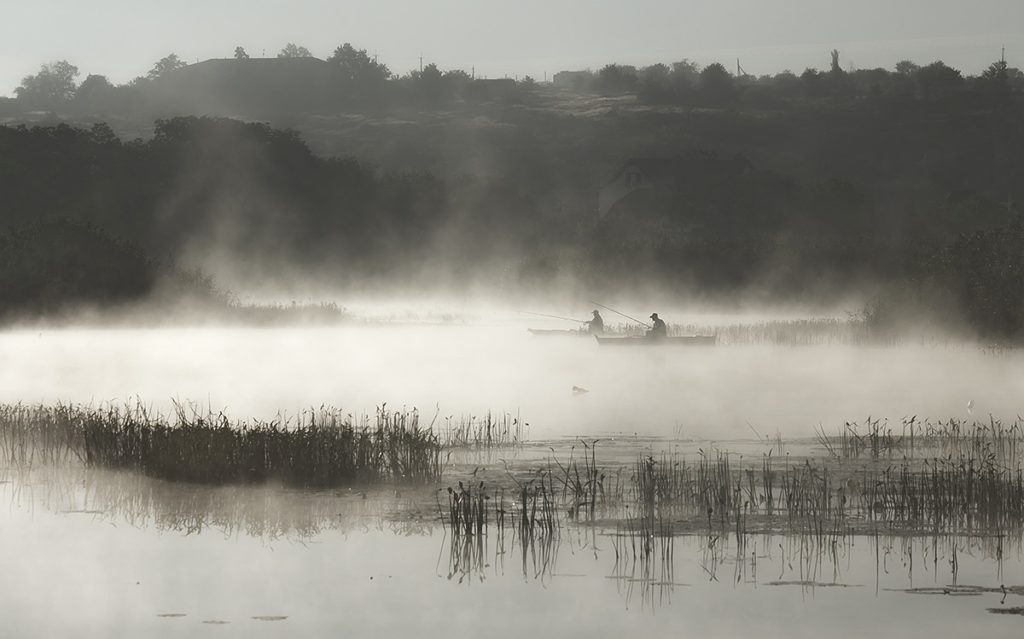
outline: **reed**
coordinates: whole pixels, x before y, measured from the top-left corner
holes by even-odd
[[[509,547],[520,550],[524,578],[542,579],[550,575],[556,561],[560,530],[563,523],[556,513],[553,485],[549,476],[541,472],[537,477],[524,482],[518,482],[507,498],[505,488],[497,488],[488,493],[484,483],[467,484],[460,481],[457,488],[447,487],[448,502],[447,516],[442,512],[442,524],[447,524],[449,568],[448,579],[458,575],[460,583],[468,577],[484,578],[483,569],[488,566],[490,539],[494,539],[494,566],[500,565],[506,552],[506,538],[510,537]]]
[[[608,493],[605,488],[605,480],[609,476],[598,468],[596,454],[597,439],[588,444],[585,440],[579,440],[584,450],[581,458],[577,458],[575,444],[570,450],[569,458],[564,464],[553,455],[552,460],[559,471],[548,473],[561,484],[560,497],[570,519],[578,519],[581,513],[589,519],[593,520],[600,504],[602,508],[615,498],[615,493]],[[582,470],[580,464],[582,460]]]
[[[205,484],[278,482],[295,487],[324,487],[389,480],[425,483],[439,480],[441,473],[441,445],[435,432],[420,427],[417,411],[390,411],[381,405],[373,418],[355,418],[331,407],[307,412],[292,420],[237,422],[222,414],[201,414],[178,405],[173,419],[151,414],[140,404],[133,407],[92,408],[77,406],[0,406],[0,452],[11,465],[63,463],[76,458],[90,466],[138,471],[156,478]]]
[[[899,426],[893,426],[886,420],[867,418],[863,423],[846,422],[838,434],[830,436],[819,428],[816,435],[818,443],[831,456],[846,459],[857,459],[867,457],[874,459],[892,459],[896,458],[925,459],[932,457],[963,457],[981,460],[990,458],[1008,466],[1019,466],[1024,452],[1024,421],[1019,417],[1009,424],[990,416],[987,421],[941,420],[920,420],[914,416],[902,419]]]
[[[781,466],[770,454],[738,464],[727,453],[698,451],[696,465],[674,455],[639,456],[634,468],[629,506],[621,512],[628,529],[651,530],[658,517],[672,521],[678,533],[695,533],[703,528],[710,537],[731,530],[740,540],[752,532],[800,534],[824,544],[853,532],[869,532],[879,525],[911,534],[938,530],[967,534],[995,535],[1024,530],[1024,471],[1005,462],[1015,458],[1012,430],[989,426],[966,435],[945,428],[922,439],[927,446],[917,448],[919,457],[879,462],[873,458],[857,468],[834,458],[787,460]],[[923,449],[960,450],[962,454],[927,457],[920,456]],[[888,450],[880,444],[875,450]]]
[[[491,449],[501,447],[512,447],[522,445],[528,436],[528,425],[523,422],[518,414],[514,415],[510,413],[495,414],[488,411],[483,417],[465,416],[457,418],[450,416],[446,417],[443,424],[438,428],[440,441],[447,448]]]

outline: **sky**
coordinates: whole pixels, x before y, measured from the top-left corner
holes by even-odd
[[[418,67],[420,56],[444,69],[461,68],[483,77],[532,76],[539,80],[560,70],[598,68],[609,62],[639,65],[688,59],[704,64],[719,60],[732,70],[738,57],[745,71],[757,75],[829,65],[829,50],[839,48],[845,68],[893,67],[902,58],[924,63],[939,59],[972,75],[1000,56],[1002,46],[1012,66],[1024,67],[1024,0],[514,0],[177,0],[159,3],[148,0],[0,0],[0,95],[11,95],[23,76],[36,72],[43,62],[65,59],[78,66],[82,74],[102,73],[118,84],[145,74],[155,61],[173,51],[188,62],[231,55],[236,46],[244,46],[251,56],[274,55],[289,41],[305,46],[321,59],[345,41],[374,53],[395,72],[404,73]]]

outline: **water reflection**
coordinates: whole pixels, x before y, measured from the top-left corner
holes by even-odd
[[[616,518],[598,506],[594,518],[571,516],[553,500],[558,488],[551,474],[510,490],[465,482],[450,489],[381,487],[373,490],[299,491],[276,487],[198,487],[153,480],[135,474],[81,469],[38,469],[4,474],[0,490],[13,511],[33,512],[32,520],[15,525],[35,526],[38,518],[58,514],[71,535],[83,527],[126,524],[142,532],[231,539],[251,538],[279,549],[282,541],[302,549],[332,543],[336,534],[366,538],[375,550],[366,556],[367,567],[380,559],[376,552],[402,552],[405,537],[425,541],[411,544],[405,570],[430,569],[414,557],[429,554],[437,579],[485,593],[505,592],[507,579],[548,592],[577,590],[606,607],[613,592],[620,608],[656,612],[731,593],[764,599],[770,591],[795,591],[804,602],[813,600],[833,591],[863,603],[863,594],[885,602],[891,596],[935,598],[938,608],[947,597],[974,599],[976,612],[1014,610],[1024,591],[1024,564],[1021,557],[1021,527],[1007,528],[996,534],[983,531],[908,533],[886,521],[876,521],[870,534],[862,524],[823,534],[800,523],[786,531],[784,518],[770,526],[737,527],[733,521],[696,531],[690,521],[671,519],[656,508]],[[611,593],[603,591],[601,583],[614,586]]]

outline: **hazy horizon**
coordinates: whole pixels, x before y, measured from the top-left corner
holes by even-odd
[[[230,56],[237,45],[245,48],[252,57],[273,56],[289,41],[307,47],[316,57],[325,58],[344,41],[369,50],[399,75],[432,61],[443,69],[474,69],[479,77],[530,75],[541,80],[560,70],[598,68],[608,63],[643,65],[689,58],[703,65],[719,60],[732,70],[738,57],[746,71],[755,75],[827,67],[831,48],[841,49],[844,68],[891,68],[902,58],[924,63],[939,59],[972,75],[999,57],[1002,46],[1012,67],[1024,65],[1024,5],[1017,0],[982,0],[965,7],[955,0],[902,0],[896,7],[880,0],[866,0],[851,6],[822,5],[812,0],[739,0],[727,6],[708,0],[683,3],[643,0],[621,5],[575,0],[555,4],[524,0],[513,6],[460,0],[431,3],[397,0],[367,4],[321,0],[299,0],[284,6],[267,1],[210,3],[182,0],[169,8],[143,7],[120,0],[99,0],[87,4],[65,0],[48,0],[5,7],[5,20],[0,25],[0,95],[12,95],[21,80],[47,62],[66,59],[81,70],[80,80],[90,74],[104,74],[117,84],[145,74],[155,61],[173,52],[188,62]]]

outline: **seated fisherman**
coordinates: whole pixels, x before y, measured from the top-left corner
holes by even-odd
[[[646,336],[650,338],[662,338],[667,337],[667,327],[664,321],[660,319],[657,313],[653,313],[650,317],[653,322],[651,329],[647,332]]]

